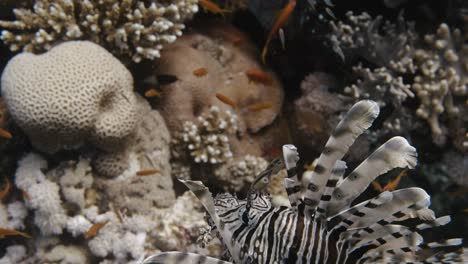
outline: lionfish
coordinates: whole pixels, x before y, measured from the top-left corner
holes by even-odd
[[[376,177],[395,168],[415,168],[417,161],[417,152],[403,137],[393,137],[375,151],[349,174],[344,178],[346,166],[342,159],[357,137],[369,128],[379,113],[379,106],[374,101],[365,100],[355,104],[340,122],[328,140],[313,171],[307,172],[299,180],[296,164],[300,158],[294,145],[283,145],[283,157],[276,159],[261,173],[256,177],[245,200],[241,200],[228,193],[218,194],[214,200],[207,187],[198,181],[182,181],[199,199],[208,213],[213,228],[226,247],[232,262],[225,261],[193,253],[179,252],[164,252],[147,258],[143,263],[199,263],[203,264],[254,263],[434,263],[460,263],[468,257],[462,246],[462,239],[451,239],[435,242],[425,242],[419,231],[448,224],[450,216],[435,218],[433,211],[428,208],[430,204],[430,197],[422,188],[407,188],[394,191],[385,191],[373,198],[356,204],[351,204],[369,185]],[[264,191],[272,176],[285,167],[288,173],[284,183],[291,206],[273,206],[268,195]]]

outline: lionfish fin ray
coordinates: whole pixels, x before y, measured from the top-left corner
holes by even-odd
[[[332,214],[350,205],[369,185],[376,178],[380,175],[395,168],[406,168],[404,167],[414,168],[417,162],[417,156],[416,149],[410,145],[403,137],[393,137],[375,151],[344,179],[342,183],[335,188],[335,192],[339,193],[340,199],[335,198],[338,195],[332,195],[328,210]]]
[[[345,116],[339,123],[328,140],[318,160],[313,172],[304,174],[302,180],[303,191],[302,198],[307,209],[314,210],[318,205],[328,179],[335,164],[338,160],[342,159],[347,152],[349,148],[354,142],[356,138],[369,128],[379,113],[379,107],[377,103],[369,100],[364,100],[358,102],[349,110]]]
[[[237,243],[231,239],[232,235],[229,231],[224,228],[224,224],[221,222],[219,217],[216,212],[215,206],[212,194],[209,190],[201,181],[197,181],[185,180],[180,179],[178,180],[188,187],[193,194],[199,199],[205,209],[210,216],[214,223],[232,257],[237,264],[239,261],[238,257],[240,252],[241,246]]]
[[[233,264],[230,262],[222,261],[222,260],[193,253],[181,252],[177,252],[165,252],[155,255],[149,257],[144,260],[141,264],[171,264],[188,263],[211,264]]]

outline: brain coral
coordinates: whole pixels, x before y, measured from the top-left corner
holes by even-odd
[[[133,92],[133,80],[131,74],[121,63],[102,47],[87,41],[71,41],[57,46],[45,54],[39,55],[24,53],[15,56],[7,65],[2,76],[2,90],[5,101],[12,117],[28,136],[35,147],[42,151],[49,153],[54,153],[62,149],[76,147],[88,141],[92,143],[102,150],[112,151],[124,144],[129,135],[133,132],[138,121],[137,114],[136,98]]]

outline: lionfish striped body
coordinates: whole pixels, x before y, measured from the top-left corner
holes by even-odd
[[[447,216],[436,218],[429,208],[430,196],[421,188],[407,188],[391,192],[387,191],[373,198],[354,205],[350,205],[368,186],[378,176],[395,168],[415,168],[417,152],[404,138],[394,137],[379,148],[344,178],[346,167],[345,162],[341,160],[357,137],[369,127],[380,112],[377,103],[370,101],[362,101],[355,104],[335,129],[318,160],[313,172],[305,172],[300,181],[297,173],[296,164],[299,158],[296,148],[291,145],[283,145],[283,157],[275,160],[256,178],[245,200],[240,200],[230,194],[221,194],[213,198],[210,192],[201,182],[189,181],[182,181],[201,201],[208,213],[219,236],[224,243],[234,263],[377,263],[433,263],[462,262],[467,253],[454,252],[460,248],[461,239],[451,239],[440,242],[425,243],[418,231],[447,224],[451,218]],[[291,207],[275,207],[271,203],[268,195],[263,193],[272,175],[285,167],[288,175],[284,183]],[[168,252],[146,258],[145,263],[230,263],[225,261],[190,253],[174,252]],[[421,223],[415,226],[404,226],[400,222],[408,219],[418,219]]]

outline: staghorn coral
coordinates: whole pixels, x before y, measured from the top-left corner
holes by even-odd
[[[462,112],[468,107],[467,87],[468,85],[468,46],[467,41],[468,35],[464,34],[458,29],[451,31],[448,25],[442,23],[437,30],[436,34],[424,36],[424,47],[415,51],[414,60],[418,67],[418,71],[414,79],[413,88],[421,102],[416,112],[417,115],[424,119],[429,123],[432,133],[435,142],[444,143],[446,133],[442,125],[439,120],[442,114],[453,120],[464,128],[464,131],[459,132],[463,138],[467,128],[462,124],[468,121],[466,114]]]
[[[173,156],[177,158],[181,157],[185,151],[190,156],[195,163],[207,163],[216,164],[225,162],[233,157],[230,146],[228,136],[234,134],[238,131],[237,122],[237,115],[228,110],[222,111],[216,106],[211,106],[209,111],[199,116],[196,123],[186,121],[183,126],[183,131],[174,139],[172,143],[175,147]]]
[[[266,168],[268,164],[266,160],[260,157],[256,157],[251,155],[246,155],[246,156],[233,159],[228,161],[215,170],[213,173],[217,181],[219,181],[219,186],[222,186],[225,191],[234,192],[238,192],[247,188],[251,186],[250,185],[254,180],[256,176],[260,173]]]
[[[160,56],[160,51],[164,45],[172,42],[178,37],[182,35],[182,31],[185,27],[183,23],[192,17],[198,10],[197,0],[154,1],[122,0],[118,1],[104,0],[89,0],[85,1],[69,0],[52,1],[48,0],[36,0],[32,10],[22,8],[14,10],[17,21],[0,21],[0,27],[6,28],[2,32],[0,37],[5,44],[9,45],[12,51],[40,52],[49,50],[57,43],[70,40],[83,39],[89,40],[101,45],[119,57],[130,58],[135,62],[139,62],[143,59],[153,59]]]

